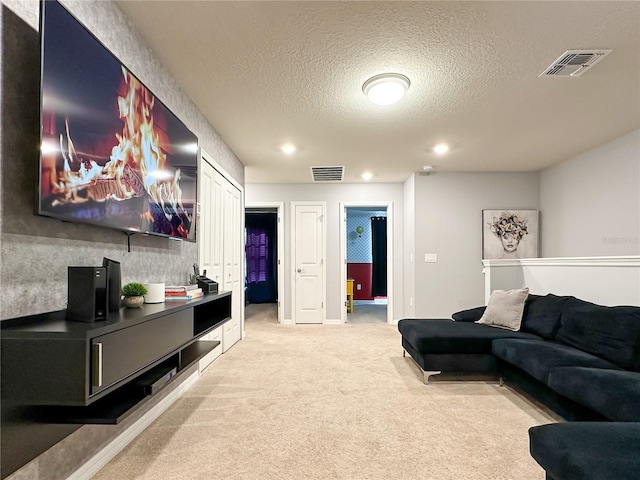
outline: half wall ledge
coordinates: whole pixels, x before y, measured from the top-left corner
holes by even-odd
[[[551,293],[558,295],[571,295],[583,300],[605,306],[614,306],[621,305],[640,306],[640,254],[631,256],[579,257],[510,259],[495,259],[482,261],[485,278],[485,305],[492,291],[498,289],[505,290],[528,287],[531,294],[544,295]],[[615,288],[603,288],[603,286],[615,286]]]

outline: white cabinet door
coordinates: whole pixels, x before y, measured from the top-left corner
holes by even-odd
[[[225,352],[238,341],[240,340],[241,336],[241,330],[240,328],[241,324],[240,319],[236,317],[226,322],[223,326],[222,351]]]

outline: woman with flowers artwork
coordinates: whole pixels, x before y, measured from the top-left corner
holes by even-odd
[[[538,212],[534,210],[483,210],[483,259],[514,258],[537,258],[538,232]]]

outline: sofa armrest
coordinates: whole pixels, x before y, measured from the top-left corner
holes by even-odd
[[[464,322],[475,322],[481,318],[487,306],[482,306],[457,312],[452,315],[452,319],[455,321]]]

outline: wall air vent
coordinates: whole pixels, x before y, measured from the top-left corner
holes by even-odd
[[[576,77],[580,76],[610,53],[613,50],[569,50],[565,52],[554,62],[541,73],[538,77],[549,76],[565,76]]]
[[[342,181],[344,173],[344,166],[317,166],[315,167],[310,167],[312,175],[313,181],[317,182],[336,181]]]

